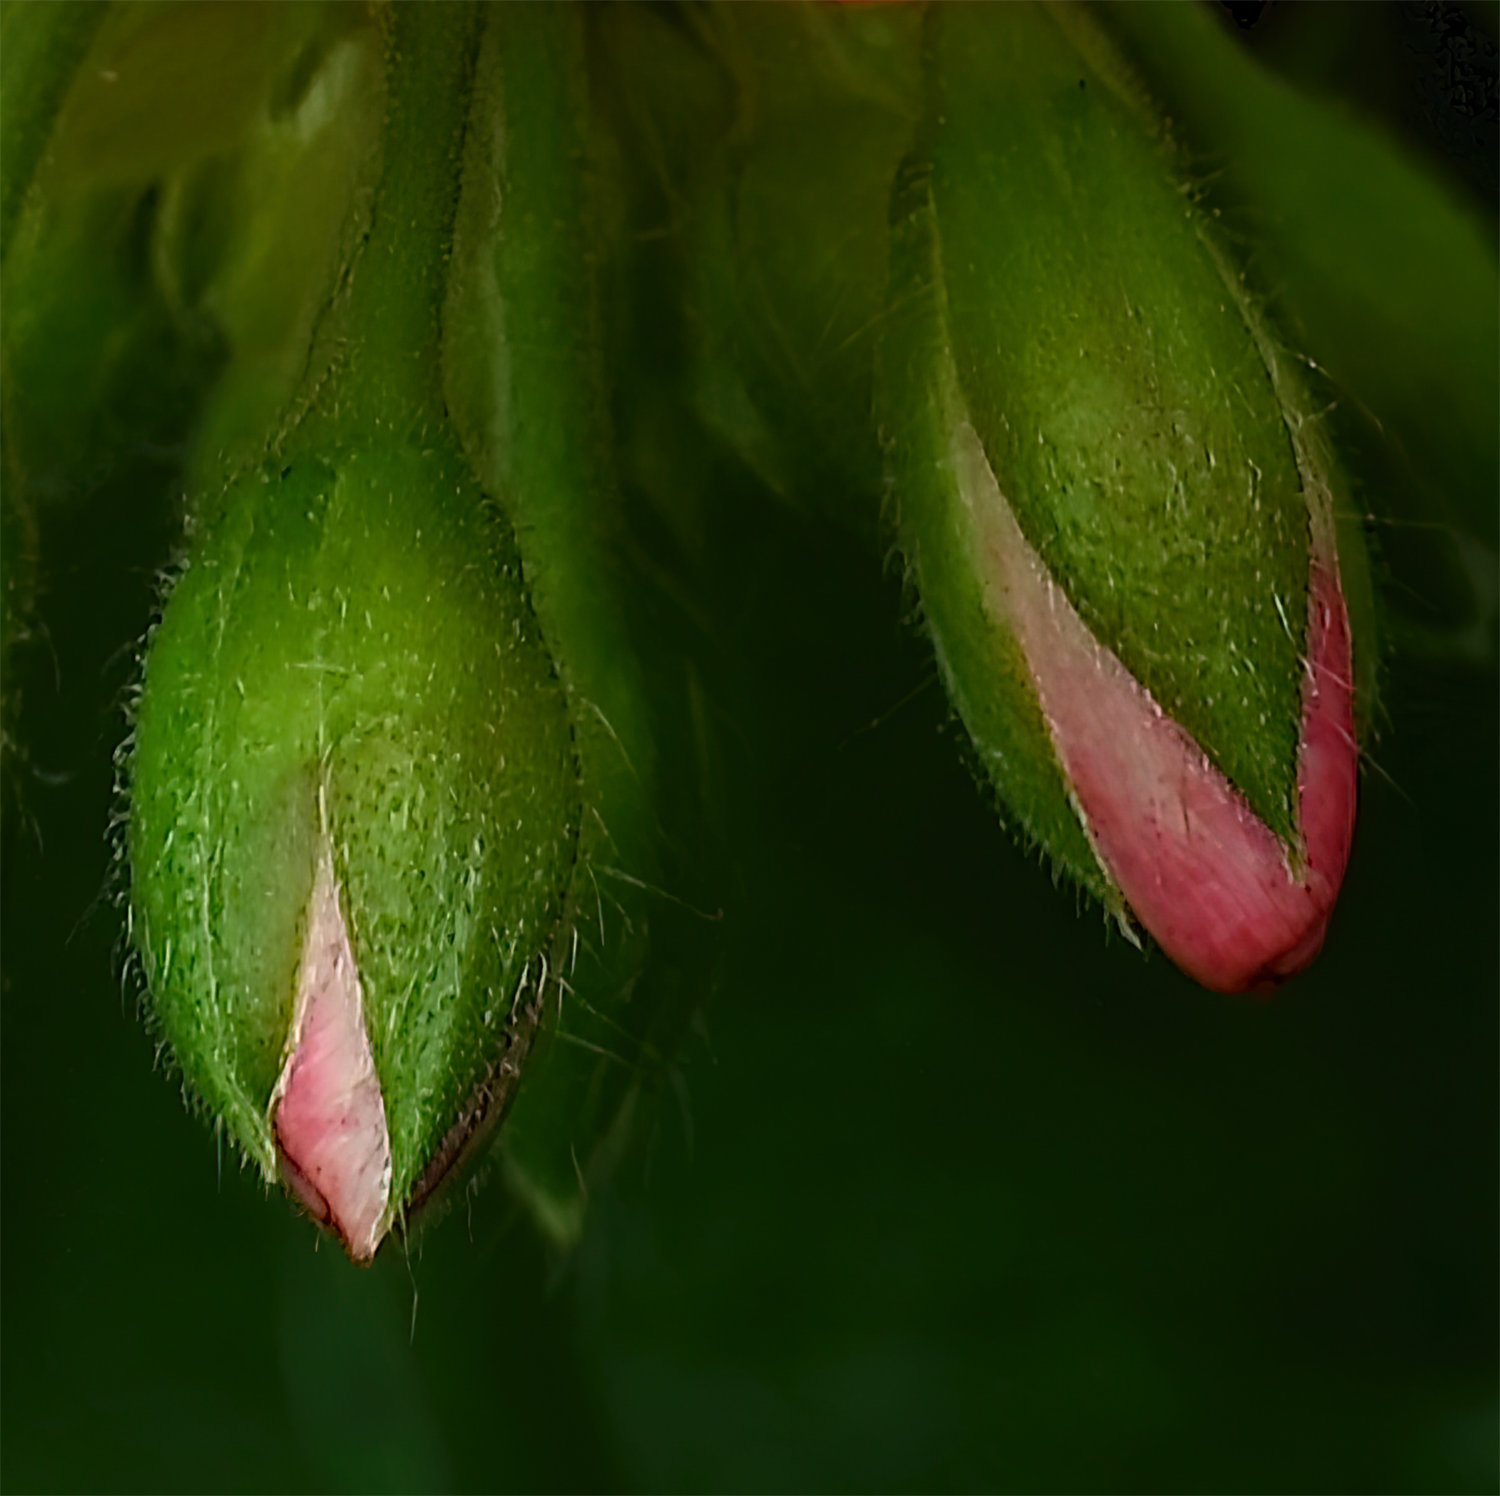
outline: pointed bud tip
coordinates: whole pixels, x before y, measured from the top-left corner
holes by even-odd
[[[1354,732],[1351,637],[1335,560],[1313,555],[1308,576],[1308,618],[1297,775],[1301,848],[1291,855],[1194,739],[1166,713],[1113,652],[1098,642],[1026,538],[998,485],[973,427],[965,420],[955,434],[954,462],[983,540],[988,586],[1021,645],[1059,762],[1097,858],[1131,911],[1177,966],[1212,991],[1240,992],[1286,979],[1304,968],[1320,950],[1346,865],[1353,831],[1358,757]]]
[[[314,1217],[337,1233],[353,1261],[371,1261],[387,1228],[391,1169],[391,1150],[382,1094],[365,1025],[361,984],[341,907],[330,851],[324,848],[309,904],[288,1057],[271,1102],[273,1128],[285,1181]]]
[[[1207,988],[1227,994],[1271,987],[1301,972],[1321,950],[1346,866],[1353,832],[1357,773],[1348,621],[1336,571],[1315,562],[1310,570],[1308,641],[1298,753],[1298,823],[1302,832],[1300,855],[1292,855],[1188,734],[1159,708],[1114,656],[1096,646],[1095,678],[1085,704],[1091,720],[1081,721],[1085,700],[1065,697],[1056,680],[1042,694],[1092,842],[1131,909],[1176,964]]]
[[[1358,755],[1353,723],[1352,652],[1348,618],[1335,564],[1314,559],[1309,573],[1307,646],[1298,752],[1298,821],[1302,834],[1301,856],[1295,861],[1185,733],[1176,727],[1164,737],[1165,756],[1177,776],[1175,796],[1137,810],[1133,818],[1111,828],[1107,857],[1128,900],[1174,962],[1206,987],[1226,993],[1268,990],[1306,969],[1322,948],[1348,860],[1355,818]],[[1154,855],[1155,866],[1143,866],[1141,851]]]

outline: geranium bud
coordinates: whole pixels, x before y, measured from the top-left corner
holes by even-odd
[[[262,461],[199,504],[189,550],[147,652],[130,769],[131,915],[156,1020],[190,1087],[268,1179],[278,1176],[360,1261],[439,1184],[462,1151],[511,1101],[540,1014],[547,971],[557,971],[580,828],[578,768],[566,696],[531,608],[511,528],[485,497],[447,415],[443,392],[442,319],[466,116],[483,15],[472,7],[408,7],[389,17],[389,84],[381,175],[365,241],[327,318],[338,357],[301,397]]]
[[[1138,921],[1180,967],[1209,988],[1232,991],[1268,984],[1299,971],[1319,950],[1350,851],[1356,787],[1352,637],[1337,527],[1331,466],[1295,375],[1193,203],[1150,110],[1088,19],[1069,10],[1019,6],[933,8],[926,27],[927,121],[897,189],[884,402],[904,548],[951,693],[1008,818],[1130,927]]]

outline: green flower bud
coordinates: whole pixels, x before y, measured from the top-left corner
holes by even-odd
[[[1009,818],[1123,921],[1138,919],[1177,962],[1206,985],[1232,990],[1290,975],[1316,953],[1342,876],[1352,830],[1355,786],[1351,644],[1333,512],[1332,470],[1294,377],[1181,183],[1148,109],[1101,37],[1076,11],[1020,6],[934,8],[927,21],[927,123],[898,187],[885,385],[902,540],[950,691]]]
[[[279,1172],[360,1260],[439,1183],[465,1145],[509,1103],[565,938],[563,915],[579,843],[579,784],[567,699],[530,606],[510,526],[486,500],[443,403],[442,320],[465,120],[482,23],[472,8],[412,7],[389,16],[388,93],[381,174],[367,238],[329,315],[338,356],[329,374],[305,389],[267,458],[199,507],[191,547],[147,652],[130,772],[131,918],[157,1021],[191,1087],[268,1179]]]

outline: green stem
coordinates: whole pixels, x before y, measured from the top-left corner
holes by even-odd
[[[442,313],[447,281],[447,266],[459,189],[463,142],[480,31],[480,15],[473,5],[398,5],[393,18],[388,67],[389,95],[382,173],[367,240],[357,262],[338,328],[347,346],[328,410],[342,430],[414,429],[442,419]]]

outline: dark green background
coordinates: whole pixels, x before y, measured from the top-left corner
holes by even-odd
[[[171,482],[174,453],[145,442],[89,524],[43,519],[45,637],[20,655],[29,765],[3,823],[3,1476],[6,1489],[371,1489],[824,1488],[1494,1490],[1496,1471],[1496,662],[1492,605],[1452,649],[1395,650],[1346,891],[1320,962],[1270,1002],[1209,997],[1157,958],[1144,962],[1009,843],[967,772],[925,646],[899,619],[901,588],[840,535],[784,516],[727,457],[705,475],[721,495],[705,542],[709,687],[727,860],[719,974],[676,1088],[594,1209],[589,1237],[571,1260],[549,1258],[491,1185],[429,1234],[409,1262],[394,1250],[360,1273],[225,1159],[158,1069],[121,970],[106,837],[122,695],[171,533],[130,496]]]

